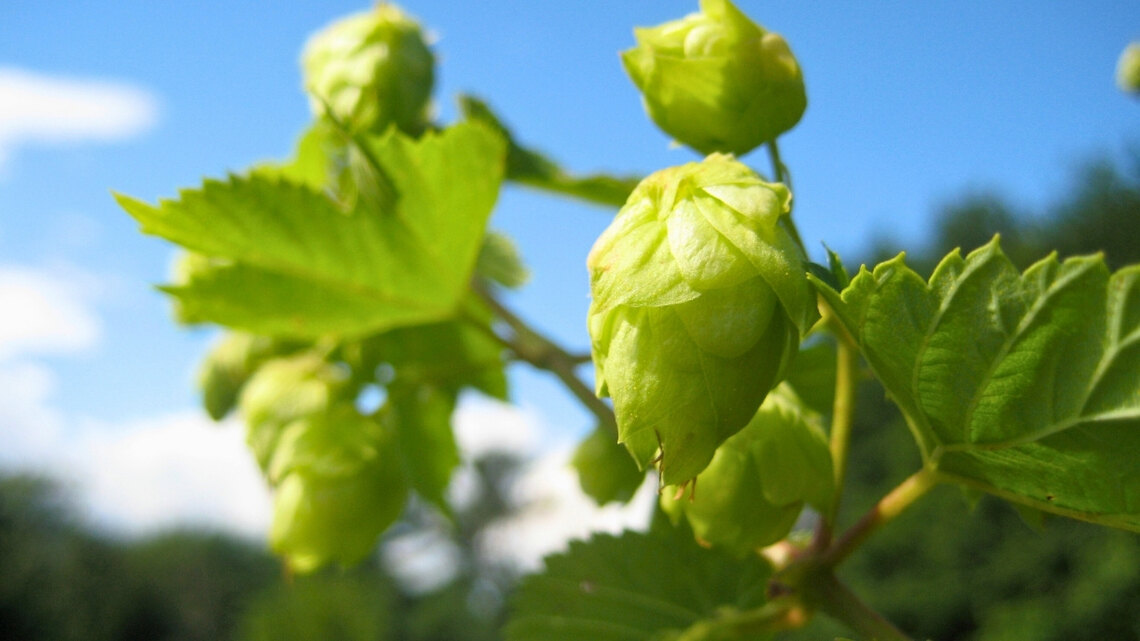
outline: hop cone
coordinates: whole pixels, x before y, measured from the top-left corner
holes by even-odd
[[[714,154],[703,161],[657,172],[644,180],[594,246],[588,260],[593,298],[589,315],[598,394],[613,397],[620,438],[642,467],[658,462],[663,484],[685,483],[704,469],[721,443],[748,423],[770,389],[780,381],[802,337],[817,317],[816,302],[804,273],[802,253],[785,226],[791,195],[783,185],[768,183],[730,156]]]

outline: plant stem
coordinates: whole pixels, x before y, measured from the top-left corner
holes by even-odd
[[[874,532],[895,518],[936,484],[939,479],[936,471],[930,468],[924,468],[905,480],[883,498],[854,525],[835,541],[833,545],[821,555],[820,560],[825,567],[833,567],[844,560]]]
[[[553,373],[588,410],[595,415],[600,424],[617,434],[616,419],[613,410],[594,393],[576,374],[575,367],[583,361],[536,331],[483,288],[473,287],[484,303],[504,322],[510,327],[514,335],[506,338],[492,332],[495,338],[518,355],[523,360],[535,367]]]
[[[768,150],[769,156],[773,169],[773,176],[776,182],[782,183],[794,194],[791,182],[790,174],[781,159],[777,142],[773,139],[765,144]],[[807,255],[807,251],[789,210],[788,215],[782,219],[785,223],[785,228],[792,237],[797,246]]]
[[[773,176],[776,182],[783,183],[791,190],[790,177],[788,176],[786,167],[783,163],[781,158],[776,140],[774,139],[766,143],[773,172]]]
[[[833,575],[829,573],[813,586],[817,590],[816,597],[820,610],[866,638],[878,641],[912,641],[912,639],[867,605],[856,595]]]
[[[834,497],[829,515],[825,515],[829,523],[834,527],[844,487],[851,430],[853,423],[859,372],[858,350],[852,337],[838,323],[831,319],[832,332],[837,341],[837,365],[835,390],[829,446],[832,460],[834,475]]]

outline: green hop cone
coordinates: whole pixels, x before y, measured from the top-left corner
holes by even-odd
[[[247,441],[274,492],[274,515],[270,535],[271,548],[286,557],[293,570],[307,572],[334,561],[347,566],[360,560],[373,549],[380,534],[397,519],[406,501],[408,488],[392,430],[357,411],[344,371],[309,352],[268,361],[259,368],[241,391],[240,407],[247,426]]]
[[[419,25],[394,5],[382,3],[370,11],[355,14],[333,23],[312,37],[303,49],[302,62],[306,90],[310,93],[313,110],[320,117],[328,109],[354,133],[381,133],[393,124],[409,135],[420,135],[427,126],[428,105],[434,82],[434,57],[427,45]]]
[[[731,156],[714,154],[702,161],[660,171],[644,179],[592,249],[588,261],[593,296],[588,321],[596,370],[597,392],[613,398],[618,425],[618,437],[642,468],[657,461],[664,485],[684,483],[702,471],[720,444],[747,424],[770,389],[780,381],[801,340],[818,316],[814,295],[805,274],[803,254],[786,227],[791,195],[783,185],[766,182]]]
[[[1140,42],[1132,42],[1123,51],[1118,62],[1116,73],[1116,78],[1119,88],[1127,93],[1140,94]]]
[[[295,571],[307,573],[333,561],[346,566],[359,562],[375,548],[379,537],[400,515],[406,501],[408,490],[392,434],[371,418],[359,415],[352,407],[342,407],[330,413],[308,417],[290,424],[272,461],[271,479],[275,486],[274,513],[269,542],[274,551],[285,556]]]
[[[816,416],[804,411],[798,399],[783,385],[770,395],[747,426],[720,446],[707,468],[699,475],[691,496],[661,495],[662,509],[675,521],[685,516],[698,539],[742,555],[782,539],[789,532],[806,502],[822,510],[828,509],[833,493],[832,468],[827,441]]]
[[[656,27],[635,29],[638,46],[621,53],[626,70],[643,95],[644,106],[655,123],[676,140],[706,154],[716,151],[743,154],[791,129],[801,118],[807,103],[801,69],[784,39],[754,23],[727,0],[700,0],[701,12]]]

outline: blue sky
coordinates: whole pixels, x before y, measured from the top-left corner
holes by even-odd
[[[271,3],[37,2],[18,0],[0,5],[0,266],[0,355],[0,455],[0,466],[63,456],[89,460],[93,443],[142,451],[147,426],[188,439],[182,449],[239,448],[238,438],[195,443],[193,369],[212,333],[175,328],[166,301],[150,287],[165,278],[172,251],[166,243],[142,236],[109,197],[112,189],[150,200],[262,159],[284,157],[310,116],[295,62],[307,34],[364,4],[343,2]],[[740,6],[759,22],[785,36],[803,66],[810,104],[801,124],[780,141],[795,181],[798,223],[809,247],[824,241],[844,255],[855,257],[874,235],[889,234],[903,246],[922,242],[935,208],[967,191],[994,188],[1029,209],[1061,196],[1077,163],[1140,144],[1140,103],[1121,94],[1112,82],[1117,56],[1130,40],[1140,39],[1140,2],[763,2],[742,0]],[[618,62],[617,52],[632,45],[632,26],[657,24],[695,10],[695,1],[458,2],[409,0],[404,6],[438,37],[439,83],[434,97],[442,120],[452,119],[456,92],[473,92],[490,101],[525,143],[547,151],[573,170],[645,173],[696,158],[654,128]],[[511,299],[523,315],[571,347],[584,348],[588,288],[583,260],[613,212],[512,188],[503,192],[493,225],[515,235],[535,275],[532,285]],[[590,421],[548,378],[518,371],[515,396],[542,434],[581,434]],[[745,159],[766,172],[762,153]]]

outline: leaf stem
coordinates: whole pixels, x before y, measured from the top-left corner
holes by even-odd
[[[912,639],[871,608],[832,574],[828,573],[812,586],[816,589],[816,600],[821,611],[846,625],[851,629],[864,637],[878,641],[912,641]]]
[[[781,158],[777,142],[774,138],[765,144],[769,154],[769,158],[773,169],[773,176],[776,182],[783,183],[790,192],[794,193],[791,181],[790,173]],[[787,216],[782,219],[786,222],[785,227],[797,245],[806,255],[807,251],[800,235],[797,227],[789,211]]]
[[[777,142],[774,138],[766,144],[773,171],[773,176],[776,182],[783,183],[791,190],[790,177],[786,167],[783,163],[780,154]]]
[[[833,567],[843,561],[873,533],[894,519],[913,503],[924,495],[939,481],[938,473],[931,468],[924,468],[905,480],[884,497],[854,525],[835,541],[819,558],[824,567]]]
[[[535,367],[552,373],[557,376],[575,397],[596,417],[598,422],[617,434],[617,424],[613,410],[594,394],[593,390],[576,375],[575,367],[584,362],[532,328],[484,288],[477,286],[473,288],[481,299],[513,332],[513,337],[503,337],[494,333],[495,338],[526,362]]]
[[[849,333],[831,318],[829,323],[837,342],[837,365],[835,390],[829,446],[832,460],[834,475],[834,496],[829,514],[825,515],[828,522],[834,527],[844,487],[851,431],[853,423],[858,382],[860,376],[859,367],[858,349]]]

